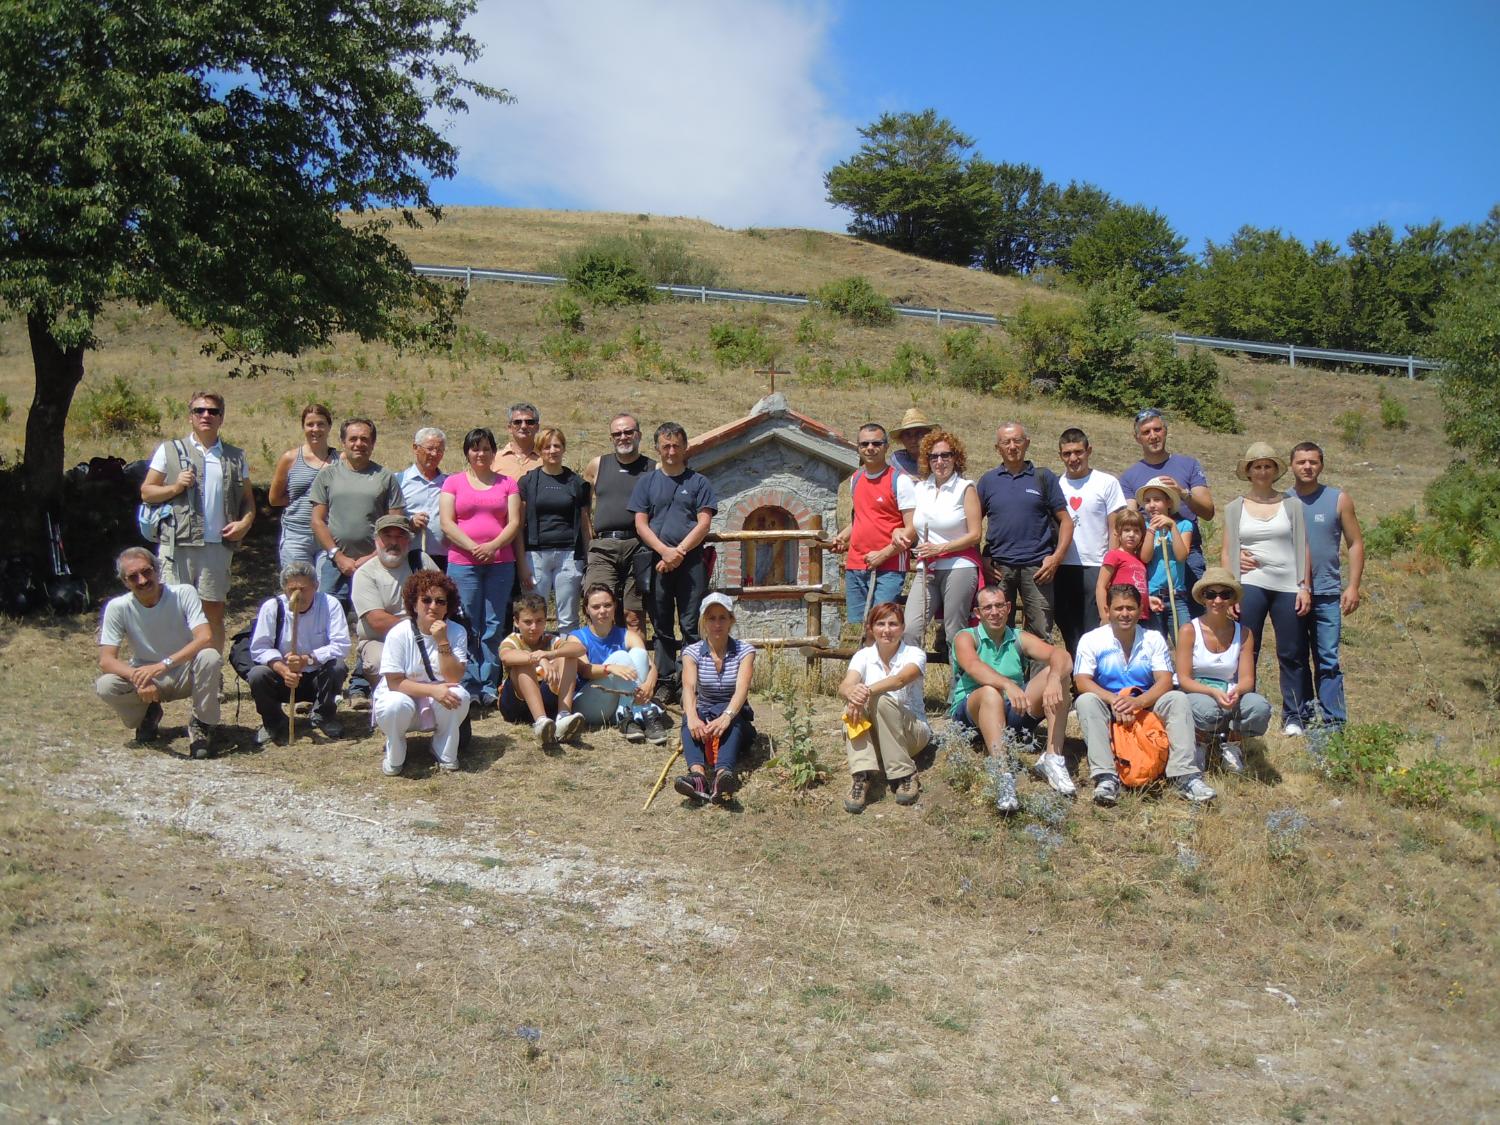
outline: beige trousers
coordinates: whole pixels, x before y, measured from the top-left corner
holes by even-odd
[[[912,758],[923,751],[930,741],[930,730],[924,718],[903,708],[892,694],[884,694],[877,697],[871,727],[855,739],[846,739],[846,752],[850,772],[879,772],[879,762],[883,759],[887,779],[894,781],[914,774],[917,770]]]
[[[220,720],[219,695],[222,683],[222,659],[220,653],[211,649],[203,649],[189,663],[169,670],[157,680],[161,702],[166,702],[191,697],[193,718],[207,725],[217,725]],[[98,677],[95,685],[97,695],[113,708],[127,727],[134,728],[142,721],[149,705],[141,699],[130,679],[106,672]]]

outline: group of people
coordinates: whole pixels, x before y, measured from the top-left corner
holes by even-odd
[[[1035,745],[1035,727],[1048,724],[1035,769],[1059,793],[1076,791],[1062,748],[1068,710],[1076,706],[1097,802],[1119,798],[1109,729],[1149,710],[1160,718],[1173,745],[1165,774],[1193,802],[1215,796],[1203,777],[1210,745],[1227,769],[1244,767],[1232,735],[1264,734],[1272,715],[1254,677],[1266,617],[1275,629],[1285,734],[1346,719],[1339,655],[1340,617],[1358,607],[1363,556],[1359,525],[1347,493],[1321,484],[1322,449],[1303,442],[1287,461],[1263,442],[1250,446],[1238,467],[1248,491],[1226,507],[1218,567],[1207,567],[1200,524],[1217,511],[1200,462],[1167,449],[1167,423],[1158,410],[1141,411],[1133,426],[1143,457],[1116,477],[1092,467],[1088,436],[1070,427],[1058,439],[1062,475],[1029,460],[1030,435],[1016,422],[997,428],[997,466],[972,480],[963,441],[913,408],[890,433],[874,422],[858,428],[851,519],[831,543],[845,554],[845,616],[865,634],[841,684],[852,785],[845,807],[858,812],[883,778],[903,805],[919,799],[915,760],[932,736],[922,697],[929,627],[953,668],[948,715],[983,741],[1001,810],[1017,808],[1015,748]],[[666,706],[680,701],[687,770],[675,787],[693,800],[727,799],[738,783],[737,765],[754,734],[748,697],[755,648],[733,636],[735,603],[710,589],[705,541],[718,503],[711,483],[687,464],[687,432],[671,421],[654,430],[655,461],[643,453],[640,422],[627,412],[610,419],[611,449],[576,472],[564,464],[568,439],[526,402],[507,411],[508,444],[480,426],[463,437],[464,471],[445,474],[446,434],[429,426],[413,435],[411,465],[395,473],[375,462],[375,422],[346,418],[332,447],[333,414],[318,403],[302,411],[303,442],[276,461],[268,499],[282,509],[279,588],[229,658],[246,681],[260,716],[257,745],[286,740],[296,700],[309,703],[311,726],[337,738],[340,696],[385,733],[384,772],[401,773],[409,731],[429,728],[438,767],[455,769],[476,706],[531,726],[543,747],[613,724],[632,741],[667,741]],[[216,739],[230,561],[256,517],[244,452],[219,440],[226,403],[211,390],[189,399],[190,434],[157,448],[141,491],[144,502],[169,507],[158,553],[130,547],[116,561],[126,593],[108,603],[101,628],[99,692],[144,742],[158,736],[162,701],[193,696],[189,743],[193,757],[211,756]],[[1350,582],[1342,588],[1340,545],[1349,546]],[[1277,488],[1290,466],[1296,487]]]

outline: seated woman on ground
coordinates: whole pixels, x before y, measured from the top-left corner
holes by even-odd
[[[674,780],[675,791],[697,801],[726,800],[739,788],[736,766],[742,753],[754,740],[753,715],[748,699],[756,649],[730,635],[734,624],[733,601],[723,593],[711,593],[703,599],[699,620],[700,640],[685,647],[681,655],[683,716],[681,731],[683,754],[689,766],[689,773]]]
[[[855,653],[837,693],[846,701],[844,719],[846,731],[845,750],[852,779],[851,790],[843,805],[848,813],[861,813],[867,801],[869,787],[885,779],[894,786],[897,805],[911,805],[917,801],[921,791],[913,759],[925,749],[932,738],[923,700],[923,683],[926,661],[925,649],[902,639],[906,625],[901,607],[892,601],[874,606],[865,624],[865,646]]]
[[[515,630],[500,643],[499,656],[506,677],[497,703],[502,717],[510,723],[530,722],[543,750],[559,742],[571,741],[581,733],[586,721],[573,708],[579,658],[585,655],[584,645],[576,638],[547,631],[547,602],[540,594],[525,594],[513,602]]]
[[[1074,665],[1075,707],[1086,745],[1095,803],[1106,807],[1118,804],[1121,786],[1111,738],[1111,723],[1133,723],[1138,715],[1151,710],[1163,723],[1170,745],[1165,773],[1180,796],[1194,804],[1213,800],[1217,793],[1202,780],[1203,763],[1193,736],[1191,708],[1186,695],[1173,689],[1170,655],[1163,635],[1140,626],[1140,594],[1132,585],[1116,584],[1109,591],[1107,623],[1081,637]]]
[[[1012,607],[1003,585],[982,588],[977,596],[980,625],[962,630],[956,637],[953,653],[955,669],[949,715],[956,723],[979,731],[990,758],[985,767],[995,780],[997,810],[1007,813],[1018,810],[1012,750],[1017,732],[1029,737],[1044,715],[1048,722],[1047,748],[1038,758],[1034,770],[1059,793],[1071,796],[1076,790],[1062,754],[1068,710],[1069,655],[1063,647],[1051,645],[1035,635],[1007,625]],[[1028,661],[1047,664],[1046,669],[1026,681]]]
[[[424,570],[410,575],[402,589],[406,615],[386,636],[380,664],[380,674],[373,699],[373,720],[386,735],[383,772],[387,777],[400,774],[406,758],[406,737],[411,730],[433,729],[432,752],[441,770],[457,771],[460,734],[471,705],[471,696],[460,684],[468,664],[467,630],[447,617],[449,607],[457,604],[457,590],[452,580],[438,570]]]
[[[1148,533],[1147,543],[1142,546],[1141,557],[1149,572],[1150,616],[1147,627],[1160,633],[1174,645],[1180,627],[1189,620],[1185,562],[1190,552],[1193,526],[1190,521],[1176,518],[1182,496],[1170,478],[1159,477],[1147,482],[1137,491],[1136,500],[1145,516]]]
[[[1114,584],[1127,584],[1136,588],[1140,596],[1142,622],[1149,620],[1149,588],[1146,565],[1140,558],[1142,544],[1145,538],[1145,520],[1139,511],[1127,508],[1119,512],[1117,524],[1120,546],[1110,550],[1103,556],[1095,591],[1096,602],[1101,623],[1108,620],[1108,591]]]
[[[1254,649],[1248,630],[1231,616],[1242,595],[1240,583],[1223,567],[1209,567],[1192,589],[1193,598],[1206,608],[1202,617],[1182,625],[1176,652],[1176,666],[1179,689],[1188,696],[1199,742],[1219,743],[1222,767],[1237,774],[1245,769],[1240,748],[1228,741],[1231,723],[1238,718],[1238,735],[1256,737],[1264,736],[1271,718],[1269,701],[1255,691]]]
[[[584,645],[585,655],[579,660],[577,674],[580,684],[575,693],[574,708],[592,728],[620,724],[627,741],[663,743],[670,737],[662,708],[650,700],[658,679],[653,657],[638,629],[615,625],[615,597],[609,586],[598,582],[584,591],[585,624],[570,635]]]

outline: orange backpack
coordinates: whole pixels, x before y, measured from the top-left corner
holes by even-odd
[[[1138,713],[1134,721],[1128,724],[1111,720],[1111,745],[1120,782],[1128,788],[1140,788],[1150,785],[1164,775],[1168,759],[1170,743],[1163,724],[1156,714],[1148,710]],[[1139,694],[1135,688],[1127,688],[1120,695]]]

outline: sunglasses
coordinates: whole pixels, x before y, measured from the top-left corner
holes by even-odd
[[[632,429],[618,431],[613,431],[609,434],[611,438],[617,440],[628,438],[637,434],[640,432],[638,428]]]
[[[955,457],[955,453],[948,451],[942,452],[931,452],[928,456],[929,461],[950,460]]]
[[[1203,592],[1203,600],[1207,601],[1212,600],[1223,600],[1230,601],[1235,600],[1235,595],[1233,591],[1228,589],[1215,588],[1206,590]]]
[[[878,440],[874,441],[859,441],[857,445],[861,448],[878,448],[887,445],[887,442],[883,440]]]
[[[446,606],[449,600],[445,597],[423,596],[418,599],[424,605]]]
[[[512,419],[510,425],[514,427],[534,427],[538,425],[537,419],[531,418],[524,418],[520,419]]]
[[[216,407],[192,407],[190,412],[195,415],[220,416],[223,412],[222,408]]]
[[[1156,408],[1148,408],[1142,410],[1135,415],[1134,422],[1137,426],[1149,420],[1162,418],[1163,414],[1161,410]]]

